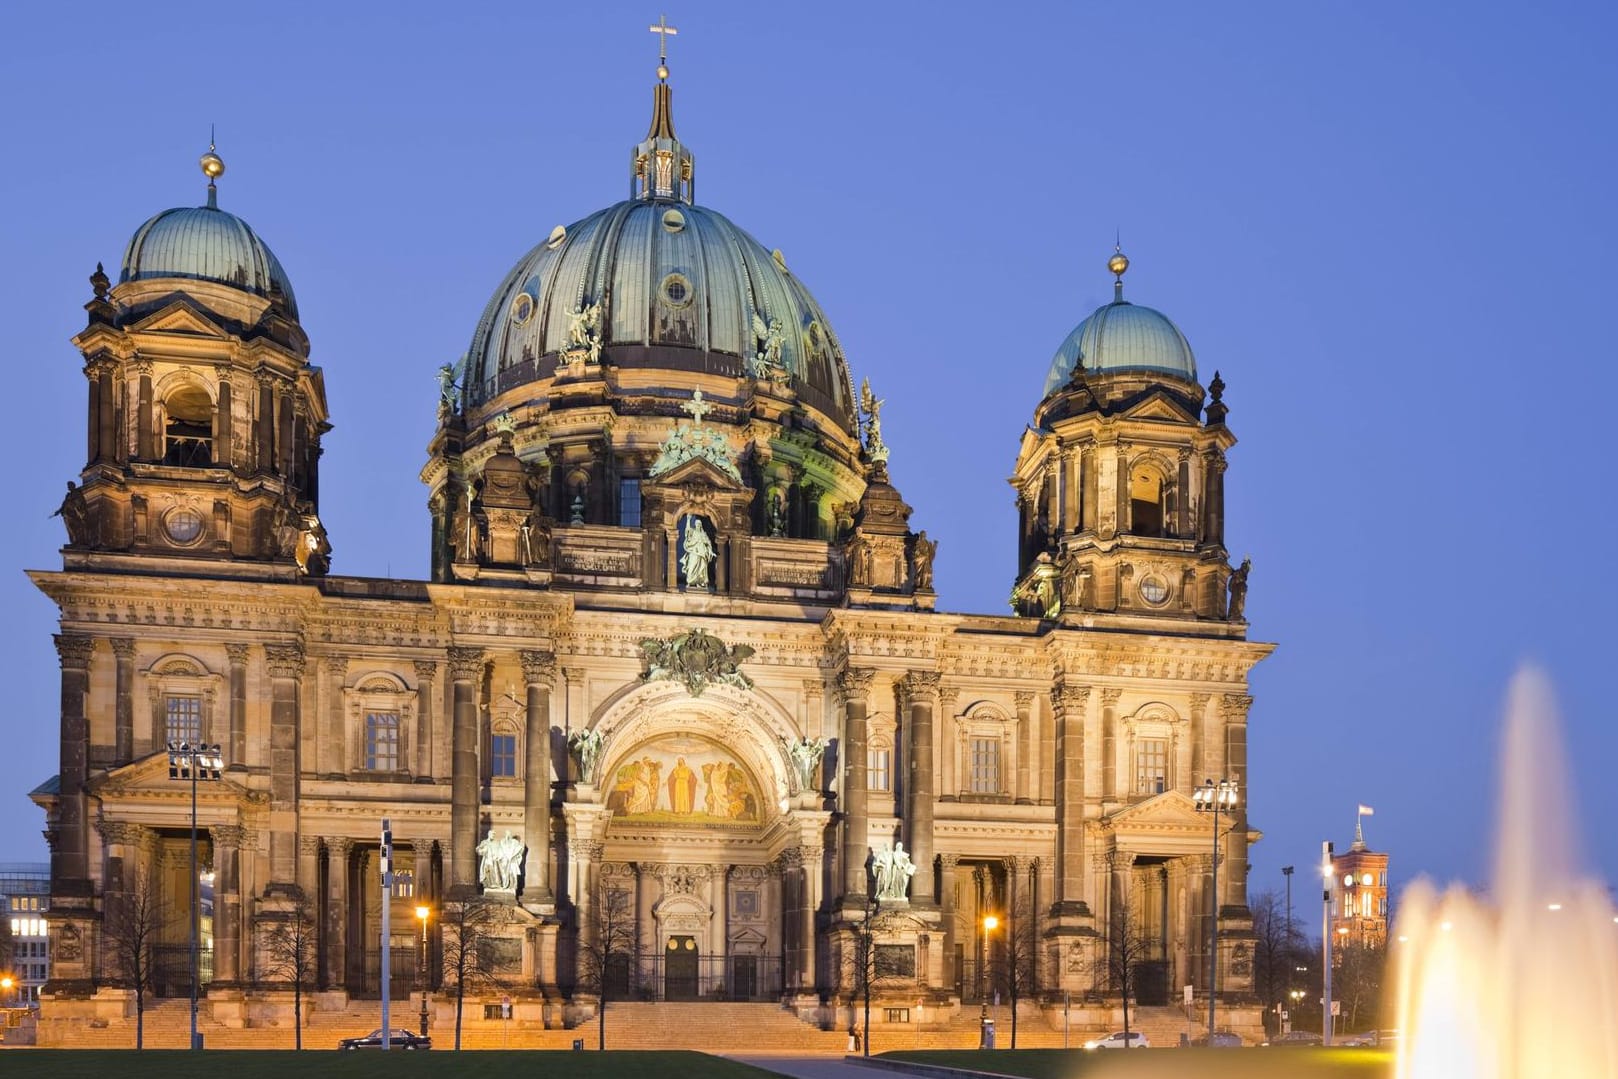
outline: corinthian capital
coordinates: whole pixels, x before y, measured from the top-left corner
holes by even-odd
[[[87,670],[93,650],[94,640],[88,636],[72,634],[57,634],[54,639],[63,669]]]
[[[908,703],[915,704],[935,703],[939,697],[940,673],[933,671],[911,671],[906,674],[901,684]]]
[[[304,669],[305,656],[302,646],[297,644],[265,644],[266,662],[270,675],[275,678],[300,678]]]
[[[539,685],[549,688],[554,687],[557,673],[557,662],[553,652],[537,650],[523,650],[520,654],[525,683],[529,685]]]
[[[856,702],[865,703],[874,674],[872,669],[847,667],[838,673],[836,684],[836,692],[839,699],[844,703]]]
[[[1251,696],[1239,694],[1223,694],[1220,703],[1221,717],[1228,723],[1246,723],[1247,715],[1253,701]]]
[[[481,675],[485,657],[484,649],[465,647],[452,647],[447,650],[448,661],[452,679],[458,681],[473,680]]]

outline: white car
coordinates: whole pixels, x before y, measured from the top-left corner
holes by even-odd
[[[1126,1032],[1118,1031],[1099,1039],[1092,1039],[1084,1044],[1085,1050],[1106,1049],[1144,1048],[1149,1047],[1149,1042],[1145,1034],[1137,1031]]]

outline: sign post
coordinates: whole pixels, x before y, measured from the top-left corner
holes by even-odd
[[[384,817],[381,824],[381,959],[380,963],[382,1042],[381,1047],[385,1052],[391,1045],[390,998],[390,940],[391,934],[390,915],[392,892],[392,840],[390,820]]]

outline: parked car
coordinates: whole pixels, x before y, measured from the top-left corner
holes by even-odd
[[[1191,1046],[1232,1047],[1242,1047],[1244,1043],[1239,1036],[1229,1031],[1216,1031],[1211,1034],[1202,1034],[1191,1040]]]
[[[1128,1032],[1118,1031],[1101,1038],[1093,1039],[1084,1044],[1084,1049],[1110,1049],[1143,1048],[1149,1047],[1149,1042],[1145,1034],[1137,1031]]]
[[[406,1050],[427,1050],[431,1048],[431,1038],[402,1028],[392,1030],[391,1041],[391,1048]],[[383,1030],[378,1029],[363,1037],[341,1039],[338,1046],[339,1050],[378,1049],[382,1047]]]
[[[1269,1040],[1266,1044],[1270,1046],[1317,1046],[1322,1044],[1322,1036],[1317,1033],[1307,1031],[1295,1030],[1277,1036]]]
[[[1334,1037],[1334,1044],[1343,1047],[1369,1047],[1378,1045],[1377,1033],[1375,1031],[1340,1035]]]

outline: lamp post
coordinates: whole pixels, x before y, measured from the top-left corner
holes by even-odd
[[[1333,843],[1325,840],[1322,844],[1322,856],[1321,869],[1324,880],[1323,895],[1323,918],[1322,939],[1323,961],[1322,984],[1322,1044],[1329,1047],[1332,1043],[1333,1026],[1332,1005],[1332,941],[1331,908],[1333,888],[1335,880],[1335,868],[1333,862]]]
[[[1219,899],[1217,890],[1219,854],[1219,818],[1222,813],[1235,814],[1239,796],[1239,787],[1236,779],[1224,779],[1217,783],[1211,778],[1193,793],[1197,811],[1212,813],[1212,874],[1210,902],[1211,910],[1209,941],[1209,1011],[1208,1026],[1209,1044],[1212,1045],[1216,1027]]]
[[[982,932],[980,936],[980,958],[978,974],[980,998],[980,1048],[993,1048],[989,1036],[988,989],[987,969],[989,953],[989,934],[1000,925],[997,916],[988,913],[982,919]]]
[[[428,1001],[427,997],[429,985],[427,972],[428,960],[428,922],[430,915],[430,908],[425,905],[418,905],[414,910],[420,923],[419,954],[417,977],[421,994],[420,1023],[420,1034],[425,1037],[428,1033]]]
[[[1292,914],[1292,905],[1291,882],[1295,867],[1291,865],[1282,866],[1286,889],[1286,914],[1284,944],[1285,961],[1287,965],[1287,989],[1290,995],[1292,984],[1292,969],[1294,965],[1291,954]]]
[[[190,1049],[202,1049],[202,1042],[197,1030],[200,971],[199,943],[200,931],[200,891],[197,861],[197,790],[199,779],[219,780],[223,769],[221,750],[218,744],[170,742],[168,746],[170,780],[188,781],[191,789],[189,859],[190,940]]]

